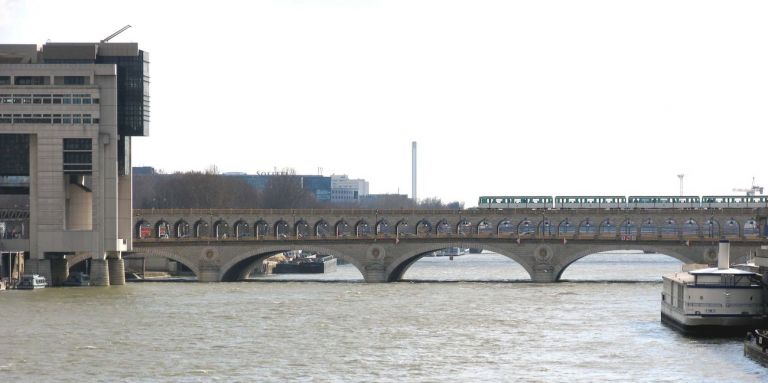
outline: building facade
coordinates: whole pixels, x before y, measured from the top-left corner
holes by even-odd
[[[361,198],[369,194],[369,183],[363,179],[351,179],[346,175],[331,175],[331,202],[359,202]]]
[[[0,180],[16,180],[19,185],[11,190],[14,194],[27,194],[29,203],[28,241],[24,250],[30,253],[26,264],[27,272],[45,275],[55,285],[67,276],[67,257],[84,255],[91,259],[91,281],[98,285],[123,284],[124,280],[122,253],[132,249],[132,226],[131,137],[148,135],[149,121],[149,56],[135,43],[47,43],[41,47],[31,44],[0,45],[0,152],[3,158],[0,164]]]

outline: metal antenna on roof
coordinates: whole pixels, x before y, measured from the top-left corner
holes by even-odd
[[[131,27],[131,25],[127,25],[122,28],[104,39],[99,42],[104,43],[106,43],[107,42],[118,35],[126,30]]]

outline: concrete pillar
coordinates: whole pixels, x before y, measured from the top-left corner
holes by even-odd
[[[218,266],[210,265],[202,266],[201,265],[198,277],[198,282],[219,282],[219,273],[220,271]]]
[[[90,274],[91,286],[109,286],[110,282],[110,277],[108,269],[108,264],[106,259],[100,259],[93,258],[91,261]]]
[[[539,283],[548,283],[557,282],[558,273],[556,273],[554,267],[547,265],[535,265],[531,277],[532,282]]]
[[[125,285],[125,265],[120,252],[111,253],[111,252],[107,259],[108,263],[109,277],[109,285]]]
[[[68,262],[66,258],[62,256],[58,256],[50,259],[51,277],[50,282],[49,280],[51,286],[60,286],[68,277]]]
[[[363,276],[366,283],[379,283],[388,282],[386,272],[384,265],[377,263],[372,263],[365,266]]]

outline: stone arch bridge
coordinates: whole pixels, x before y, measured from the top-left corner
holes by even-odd
[[[533,282],[553,282],[559,280],[568,265],[587,255],[610,250],[646,250],[665,254],[687,263],[716,263],[717,241],[723,237],[731,241],[732,262],[744,261],[766,244],[766,211],[758,209],[709,209],[601,210],[595,209],[419,210],[186,210],[135,210],[133,251],[147,256],[159,256],[178,261],[190,268],[202,282],[234,281],[245,277],[267,257],[287,250],[305,250],[334,255],[354,265],[368,282],[398,281],[412,263],[431,252],[450,247],[481,248],[501,254],[520,264],[530,275]],[[72,258],[70,265],[81,261]]]

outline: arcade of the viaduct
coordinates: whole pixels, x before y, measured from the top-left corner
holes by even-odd
[[[354,265],[368,282],[398,281],[411,264],[426,254],[449,247],[480,248],[501,254],[520,264],[530,275],[533,282],[555,282],[570,264],[587,255],[612,250],[644,250],[665,254],[686,263],[715,263],[717,254],[717,240],[724,238],[731,240],[732,262],[741,262],[765,248],[766,212],[758,209],[681,210],[673,209],[641,210],[597,210],[593,209],[549,210],[513,210],[163,210],[135,210],[134,215],[134,252],[147,257],[158,256],[178,261],[191,269],[202,282],[235,281],[245,277],[267,257],[288,250],[304,250],[333,255]],[[75,257],[69,260],[70,267],[83,260]]]

